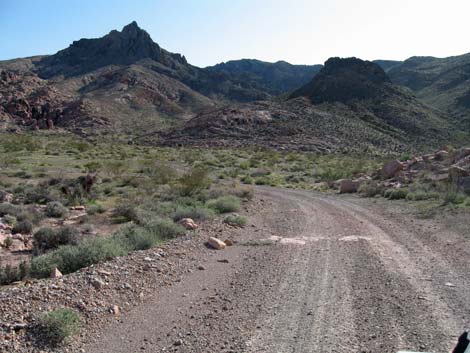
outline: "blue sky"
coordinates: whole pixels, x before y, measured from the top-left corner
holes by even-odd
[[[101,36],[113,29],[119,29],[134,20],[152,36],[153,40],[170,51],[184,54],[190,63],[200,66],[205,66],[232,59],[253,58],[269,61],[285,60],[297,64],[309,64],[322,63],[330,56],[355,56],[365,59],[404,59],[413,55],[451,56],[470,52],[468,37],[470,30],[470,0],[460,0],[302,0],[133,0],[0,0],[0,60],[42,54],[52,54],[66,47],[74,40]]]

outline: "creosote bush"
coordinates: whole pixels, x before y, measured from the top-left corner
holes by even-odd
[[[69,226],[66,226],[55,230],[50,228],[42,228],[34,234],[33,241],[33,254],[37,255],[45,252],[49,250],[57,248],[62,245],[73,245],[78,243],[79,233],[77,229]]]
[[[242,227],[246,226],[247,222],[247,220],[245,217],[237,215],[229,215],[231,216],[227,216],[224,220],[224,223],[228,224],[232,226],[238,227]]]
[[[207,170],[203,168],[194,168],[182,176],[179,180],[180,194],[183,196],[190,196],[196,194],[196,193],[209,188],[211,184],[211,179],[209,178],[209,174]]]
[[[74,311],[70,309],[65,308],[55,310],[42,315],[38,321],[39,330],[42,337],[52,345],[57,345],[63,342],[71,336],[79,332],[80,326],[80,319],[78,314]]]
[[[28,220],[23,220],[18,222],[13,226],[12,233],[15,234],[29,234],[32,232],[33,228],[33,224]]]
[[[68,209],[59,202],[58,201],[48,202],[45,210],[45,214],[49,217],[57,218],[61,218],[65,217],[68,213]]]
[[[240,208],[240,199],[234,196],[231,195],[227,196],[223,196],[216,198],[218,199],[210,200],[206,203],[208,207],[213,209],[218,213],[222,214],[223,213],[235,212],[239,210]]]
[[[156,245],[167,239],[171,239],[184,234],[184,228],[168,220],[154,218],[141,226],[133,225],[126,227],[109,237],[98,237],[84,240],[76,245],[64,245],[43,255],[33,258],[31,262],[31,276],[39,278],[48,277],[55,267],[59,268],[61,272],[65,274],[74,272],[82,268],[98,263],[110,260],[116,257],[126,255],[132,251],[147,249]]]

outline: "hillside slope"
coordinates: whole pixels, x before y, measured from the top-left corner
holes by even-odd
[[[284,61],[280,61],[273,63],[250,59],[244,59],[240,60],[234,60],[206,68],[211,71],[224,73],[230,77],[233,82],[238,82],[241,84],[248,81],[253,87],[257,87],[262,90],[272,95],[278,95],[295,90],[310,81],[321,69],[323,65],[293,65]]]
[[[412,57],[405,61],[401,64],[390,69],[388,73],[393,82],[407,87],[413,90],[419,99],[428,104],[453,116],[457,122],[464,128],[470,131],[470,54],[463,55],[445,58],[423,57]]]
[[[353,58],[346,59],[332,58],[327,61],[324,67],[310,82],[293,93],[288,101],[280,102],[261,102],[239,105],[231,105],[202,113],[185,123],[182,129],[174,130],[161,136],[162,140],[169,144],[226,145],[251,145],[320,151],[368,151],[372,152],[399,151],[412,148],[424,148],[448,141],[453,128],[442,115],[421,103],[409,92],[394,85],[378,65]]]

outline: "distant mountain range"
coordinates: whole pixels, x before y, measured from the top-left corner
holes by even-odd
[[[466,139],[470,130],[470,54],[444,59],[417,56],[404,61],[380,60],[369,62],[354,58],[331,58],[323,65],[292,65],[282,61],[271,63],[248,59],[230,61],[206,68],[200,68],[189,64],[183,55],[168,52],[155,43],[134,21],[119,31],[114,30],[100,39],[80,39],[56,54],[0,62],[0,130],[13,131],[24,129],[38,130],[56,128],[69,130],[82,135],[107,134],[119,135],[137,141],[168,144],[179,143],[227,145],[240,144],[270,145],[281,148],[298,148],[322,151],[346,150],[397,151],[412,147],[424,147]]]

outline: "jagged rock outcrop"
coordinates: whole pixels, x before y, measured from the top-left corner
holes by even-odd
[[[56,54],[45,58],[39,61],[37,65],[37,71],[40,77],[47,79],[57,75],[72,76],[87,73],[106,66],[113,65],[129,65],[137,62],[143,59],[150,59],[163,65],[172,68],[176,68],[181,65],[187,65],[186,59],[179,54],[173,54],[163,49],[153,41],[148,33],[140,28],[135,21],[123,28],[121,32],[114,30],[104,37],[95,39],[82,39],[74,42],[66,49],[60,51]]]

